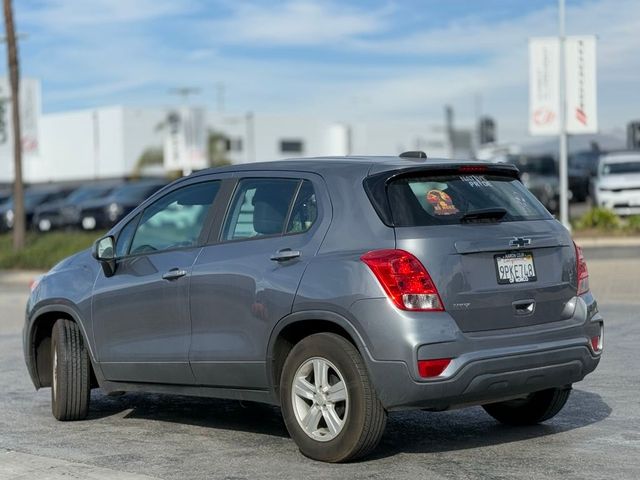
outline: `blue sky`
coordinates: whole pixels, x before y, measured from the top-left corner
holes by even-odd
[[[186,85],[202,89],[197,102],[214,109],[217,82],[226,84],[226,111],[315,115],[337,120],[359,118],[424,120],[427,125],[440,121],[444,103],[454,105],[458,124],[470,124],[474,117],[474,96],[481,94],[483,111],[496,117],[501,138],[517,140],[526,137],[527,87],[527,37],[556,33],[556,0],[421,0],[287,0],[283,1],[229,0],[14,0],[19,31],[29,35],[21,44],[22,74],[42,79],[44,112],[117,104],[162,106],[178,102],[167,93],[171,87]],[[621,131],[628,120],[640,117],[640,102],[637,87],[640,76],[640,3],[636,0],[567,0],[567,33],[599,35],[598,58],[600,123],[603,131]]]

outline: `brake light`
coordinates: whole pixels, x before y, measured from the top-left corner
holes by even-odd
[[[370,251],[360,258],[372,271],[389,297],[397,307],[403,310],[418,311],[444,311],[443,305],[435,285],[426,269],[415,256],[405,251],[396,249]]]
[[[577,274],[577,294],[581,295],[589,291],[589,278],[587,266],[582,249],[574,241],[575,252],[576,250]]]
[[[418,367],[419,375],[424,378],[435,377],[441,375],[450,363],[452,359],[446,358],[444,359],[418,360]]]
[[[594,352],[600,352],[602,349],[602,343],[601,336],[599,335],[591,338],[591,345]]]
[[[464,165],[460,167],[459,166],[458,172],[461,173],[483,173],[487,171],[488,167],[485,165]]]

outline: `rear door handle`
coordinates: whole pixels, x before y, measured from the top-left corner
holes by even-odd
[[[291,260],[297,258],[301,256],[301,252],[297,250],[292,250],[287,248],[278,251],[273,255],[270,258],[271,261],[282,262]]]
[[[174,280],[182,277],[186,275],[188,271],[181,269],[177,268],[173,268],[167,272],[162,275],[162,278],[166,280]]]

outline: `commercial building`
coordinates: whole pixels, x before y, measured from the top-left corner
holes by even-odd
[[[300,156],[353,155],[387,155],[409,150],[424,150],[431,156],[446,157],[454,155],[467,156],[469,151],[456,152],[449,141],[450,136],[444,126],[429,123],[368,121],[346,122],[310,117],[252,114],[240,115],[224,115],[208,113],[203,109],[140,108],[120,106],[110,106],[101,108],[43,114],[39,116],[37,149],[24,155],[24,176],[27,183],[125,177],[136,172],[139,158],[147,148],[164,149],[164,166],[157,165],[150,170],[193,170],[207,166],[206,154],[208,133],[214,131],[222,143],[223,156],[235,164]],[[13,163],[11,150],[7,148],[0,151],[0,184],[13,180]]]

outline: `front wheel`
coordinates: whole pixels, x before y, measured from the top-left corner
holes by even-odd
[[[482,406],[487,413],[500,422],[509,425],[532,425],[540,423],[553,417],[563,408],[567,401],[571,391],[571,387],[565,387],[561,388],[554,388],[533,393],[522,399],[516,399]]]
[[[52,369],[51,395],[53,416],[57,419],[63,421],[83,419],[87,416],[90,396],[90,381],[91,377],[89,356],[80,329],[76,323],[66,319],[59,319],[54,325],[52,335],[51,363]]]
[[[356,348],[343,337],[330,333],[319,333],[305,338],[295,345],[286,360],[283,369],[280,387],[280,394],[283,417],[289,433],[304,455],[313,459],[328,462],[343,462],[364,456],[376,447],[383,433],[386,423],[386,413],[369,380],[362,358]]]

